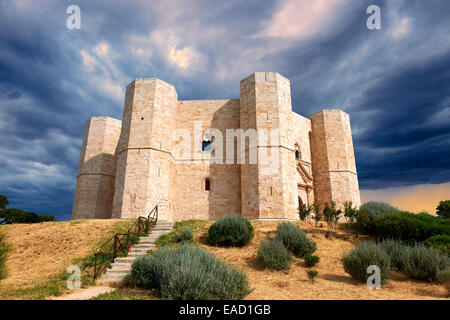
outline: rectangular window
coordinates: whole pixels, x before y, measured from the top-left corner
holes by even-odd
[[[210,179],[206,178],[208,179],[205,179],[205,189],[206,191],[210,191],[210,185],[211,187]]]

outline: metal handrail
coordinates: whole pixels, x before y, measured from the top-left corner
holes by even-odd
[[[156,205],[150,212],[146,217],[138,217],[135,222],[131,225],[126,233],[117,233],[103,242],[97,250],[94,255],[94,272],[93,279],[95,280],[117,256],[120,250],[121,245],[126,245],[127,252],[131,246],[130,240],[132,235],[140,236],[149,232],[150,224],[154,221],[156,225],[158,218],[158,205]],[[106,246],[112,242],[113,242],[113,247],[112,258],[105,261],[99,266],[98,259],[99,255]],[[126,236],[126,241],[124,244],[121,240]]]

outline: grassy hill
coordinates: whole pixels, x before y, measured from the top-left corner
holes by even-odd
[[[0,232],[6,233],[6,241],[10,248],[6,264],[7,277],[0,281],[0,299],[42,299],[49,296],[63,294],[65,290],[66,269],[68,265],[79,263],[82,259],[92,254],[102,241],[120,230],[126,230],[132,221],[124,220],[78,220],[67,222],[51,222],[32,224],[0,225]]]

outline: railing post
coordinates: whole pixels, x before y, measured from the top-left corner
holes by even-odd
[[[118,236],[116,233],[114,236],[114,251],[113,258],[114,260],[117,256],[118,246]]]
[[[94,281],[97,277],[97,258],[98,254],[96,253],[95,252],[95,256],[94,271]]]

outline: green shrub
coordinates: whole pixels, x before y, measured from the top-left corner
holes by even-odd
[[[150,255],[138,257],[132,264],[131,279],[136,286],[147,289],[151,288],[155,288],[159,289],[162,299],[184,300],[241,299],[250,293],[249,285],[247,277],[243,272],[222,262],[212,254],[204,249],[185,244],[177,248],[169,248],[165,247]]]
[[[308,279],[312,282],[314,282],[316,277],[318,276],[318,271],[314,270],[308,270],[307,273]]]
[[[192,229],[188,227],[183,227],[183,228],[177,238],[177,242],[186,243],[193,243],[194,241],[194,237]]]
[[[425,245],[426,245],[439,251],[443,254],[449,255],[450,257],[450,236],[448,235],[435,235],[425,240]]]
[[[0,234],[0,280],[6,278],[6,267],[5,267],[8,250],[8,246],[6,244],[5,239],[5,235],[1,233]]]
[[[387,203],[381,202],[370,201],[370,202],[365,203],[359,208],[365,210],[371,218],[375,218],[375,217],[383,215],[393,213],[401,211],[400,210]]]
[[[450,291],[450,268],[447,268],[447,269],[440,271],[437,274],[437,278],[438,282],[446,286],[447,290]]]
[[[253,228],[250,222],[246,219],[236,214],[232,214],[221,218],[211,225],[208,231],[208,243],[211,245],[236,246],[243,246],[249,243],[252,238],[253,238],[254,234]]]
[[[398,239],[407,242],[421,242],[432,236],[441,234],[446,235],[450,235],[450,221],[441,219],[427,214],[414,214],[406,212],[398,212],[395,213],[378,216],[374,218],[370,229],[372,234],[380,239],[391,238]]]
[[[446,256],[442,255],[436,250],[425,246],[421,244],[418,244],[414,246],[409,248],[408,253],[408,259],[406,260],[403,272],[405,275],[413,279],[428,281],[433,281],[437,280],[437,273],[443,270],[447,267],[448,263],[448,259]]]
[[[402,271],[408,259],[408,253],[409,247],[403,243],[399,241],[391,239],[386,239],[379,243],[379,245],[382,249],[386,251],[389,256],[391,263],[391,267],[396,271]]]
[[[308,221],[312,212],[313,208],[313,207],[309,205],[310,206],[302,206],[298,207],[298,211],[299,219],[303,221]]]
[[[355,206],[354,208],[352,202],[345,202],[344,205],[344,215],[347,220],[347,221],[352,223],[356,222],[358,210],[357,210]]]
[[[261,245],[258,251],[258,258],[262,264],[270,270],[285,270],[289,268],[289,265],[292,260],[292,255],[280,241],[267,239],[261,243]]]
[[[341,210],[337,210],[336,208],[336,204],[333,202],[331,202],[331,206],[326,203],[325,204],[323,211],[323,215],[328,225],[328,229],[333,228],[335,227],[337,223],[342,212]]]
[[[322,218],[322,210],[321,212],[319,204],[315,203],[312,204],[312,208],[314,212],[315,227],[316,225],[316,228],[318,223]]]
[[[367,273],[367,268],[372,265],[377,265],[380,269],[381,282],[385,282],[389,277],[391,264],[389,256],[385,250],[372,241],[364,241],[351,251],[343,256],[342,260],[345,272],[351,275],[353,278],[362,282],[366,282],[370,274]]]
[[[361,208],[357,211],[356,216],[356,226],[359,231],[363,233],[371,233],[372,221],[366,209],[365,208]]]
[[[315,252],[317,247],[315,242],[308,239],[305,233],[300,229],[296,226],[289,222],[278,224],[275,240],[276,239],[283,243],[284,246],[295,255],[301,257],[307,254],[311,254]]]
[[[307,254],[304,256],[304,260],[307,267],[312,267],[316,265],[320,260],[321,259],[317,256],[309,254]]]
[[[438,216],[444,219],[450,219],[450,200],[443,200],[445,201],[440,201],[440,202],[436,209],[436,212]]]

